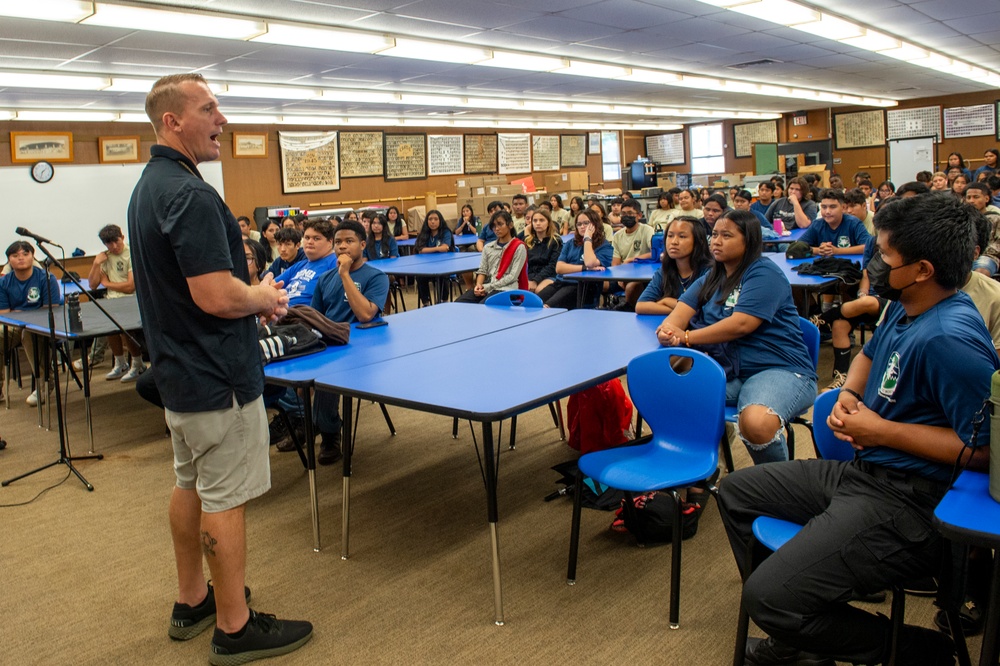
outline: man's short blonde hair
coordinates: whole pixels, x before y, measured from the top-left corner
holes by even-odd
[[[158,135],[162,128],[162,118],[165,112],[181,113],[187,98],[181,88],[181,84],[188,82],[207,83],[204,77],[197,73],[186,73],[165,76],[156,81],[146,98],[145,109],[147,116],[153,124],[155,131]]]

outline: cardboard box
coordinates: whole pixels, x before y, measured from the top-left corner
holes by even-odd
[[[590,186],[589,173],[585,171],[576,171],[563,174],[566,177],[565,180],[570,190],[587,190]]]
[[[474,196],[472,188],[467,186],[456,186],[456,200],[462,200],[471,198]]]
[[[826,170],[825,165],[812,165],[808,166],[800,166],[798,169],[798,175],[801,176],[805,174],[814,174],[820,177],[820,180],[817,184],[818,187],[825,188],[829,188],[830,171]]]

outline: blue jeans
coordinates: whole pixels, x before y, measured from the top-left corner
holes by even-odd
[[[788,460],[788,455],[784,427],[791,419],[807,410],[816,398],[816,378],[782,369],[769,369],[760,372],[744,380],[736,379],[726,382],[726,397],[727,405],[736,405],[739,413],[749,405],[761,405],[767,407],[769,412],[779,417],[781,423],[773,439],[764,445],[750,443],[740,434],[754,463],[758,464]]]

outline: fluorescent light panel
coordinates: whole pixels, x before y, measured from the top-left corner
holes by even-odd
[[[76,23],[94,13],[94,5],[93,1],[67,0],[8,0],[0,4],[0,16],[8,16],[8,17]]]
[[[0,86],[27,88],[44,88],[66,90],[100,91],[108,87],[112,83],[110,78],[96,76],[80,76],[51,74],[40,72],[36,73],[20,72],[10,72],[0,71]]]
[[[492,58],[492,52],[486,49],[441,42],[434,42],[405,38],[397,38],[393,47],[378,51],[378,55],[460,64],[472,64]]]
[[[117,120],[119,115],[118,113],[110,112],[88,111],[54,110],[20,110],[16,112],[17,116],[17,120],[30,121],[84,121],[107,122]]]
[[[249,39],[255,42],[340,51],[364,53],[375,53],[393,46],[396,41],[387,35],[323,27],[315,27],[266,21],[266,32]]]
[[[82,24],[153,31],[216,38],[245,40],[266,32],[266,23],[262,20],[257,20],[231,17],[205,12],[185,12],[110,4],[99,2],[95,4],[95,13],[81,20]]]

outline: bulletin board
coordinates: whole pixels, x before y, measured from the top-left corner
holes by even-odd
[[[982,104],[969,106],[944,108],[944,138],[958,138],[980,136],[994,136],[996,132],[996,113],[993,104]]]
[[[340,177],[347,178],[373,176],[382,176],[384,172],[383,161],[383,132],[379,131],[363,132],[353,132],[345,131],[340,133]]]
[[[498,139],[496,134],[463,134],[465,174],[492,174],[497,172],[498,156]]]
[[[500,174],[525,173],[530,173],[532,169],[531,164],[531,135],[527,133],[499,133],[498,138],[498,165]]]
[[[464,174],[463,135],[428,135],[427,139],[428,149],[428,172],[429,176],[446,175]]]
[[[537,135],[532,137],[532,158],[535,171],[558,171],[560,168],[560,141],[558,136]]]
[[[646,155],[651,161],[663,165],[679,165],[685,163],[684,142],[684,132],[677,132],[668,134],[645,136]]]
[[[385,136],[385,181],[423,179],[427,177],[426,146],[426,136],[422,134],[387,134]]]
[[[771,143],[776,144],[778,140],[777,127],[777,121],[765,121],[754,123],[733,124],[735,157],[740,158],[751,157],[753,153],[753,144],[758,143]]]
[[[941,109],[940,105],[907,109],[887,109],[886,113],[887,123],[887,139],[890,140],[931,136],[935,137],[936,142],[940,143],[943,139]]]
[[[868,111],[834,114],[834,136],[836,150],[878,146],[885,146],[886,136],[885,117],[882,109]]]

